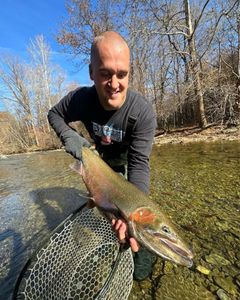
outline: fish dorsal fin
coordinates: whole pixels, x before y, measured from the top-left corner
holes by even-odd
[[[106,203],[101,203],[101,205],[96,205],[101,212],[109,219],[122,219],[123,217],[121,212],[117,206],[112,203],[108,202],[104,202]]]
[[[143,207],[134,212],[130,215],[130,220],[139,223],[144,224],[151,223],[156,219],[156,215],[151,209]]]

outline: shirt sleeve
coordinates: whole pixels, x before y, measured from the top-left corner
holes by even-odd
[[[57,104],[50,109],[48,113],[48,120],[50,124],[58,136],[60,137],[62,133],[72,128],[68,127],[68,123],[82,119],[80,118],[82,117],[78,114],[81,112],[80,102],[78,98],[81,90],[77,88],[77,90],[71,92],[60,100]]]
[[[128,156],[128,180],[135,185],[142,191],[147,194],[149,193],[150,179],[150,173],[149,158],[152,148],[153,141],[156,127],[156,116],[151,105],[147,102],[145,106],[141,111],[133,128],[129,149]]]

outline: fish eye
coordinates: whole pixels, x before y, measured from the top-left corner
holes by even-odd
[[[162,226],[162,229],[165,233],[170,234],[171,233],[170,229],[166,226]]]

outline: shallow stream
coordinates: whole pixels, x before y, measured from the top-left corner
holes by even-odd
[[[195,256],[195,265],[190,269],[176,266],[169,262],[158,259],[151,278],[139,283],[135,282],[129,299],[230,299],[238,299],[240,295],[240,190],[240,142],[225,142],[208,144],[204,143],[181,145],[167,145],[159,147],[154,147],[151,158],[151,196],[172,219],[179,226],[182,233],[192,246]],[[28,259],[57,225],[84,202],[87,195],[85,187],[79,176],[69,169],[69,164],[74,160],[62,151],[37,153],[8,156],[0,159],[0,299],[9,300],[18,275]]]

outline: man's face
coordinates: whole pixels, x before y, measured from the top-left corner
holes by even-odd
[[[130,56],[128,48],[124,45],[118,44],[115,45],[103,40],[97,47],[97,50],[94,56],[94,58],[90,66],[90,78],[94,81],[98,96],[101,104],[105,110],[116,110],[120,108],[123,104],[125,100],[128,86],[129,74]]]

